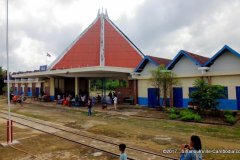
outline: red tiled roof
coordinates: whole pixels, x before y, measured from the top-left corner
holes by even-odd
[[[108,66],[115,66],[120,67],[135,68],[141,62],[142,58],[142,57],[137,51],[134,47],[132,47],[130,43],[125,39],[124,35],[122,35],[117,29],[116,30],[112,24],[110,24],[106,19],[104,23],[105,25],[105,65]]]
[[[51,69],[58,69],[77,68],[95,66],[100,66],[100,50],[101,36],[100,38],[101,30],[101,25],[104,25],[104,60],[105,60],[103,64],[106,66],[123,67],[130,68],[134,68],[140,63],[144,56],[128,38],[113,24],[111,20],[107,17],[101,13],[97,18],[90,28],[87,29],[85,33],[81,36],[79,38],[71,47],[71,48],[58,58],[52,65]],[[101,19],[102,17],[105,23],[101,24]]]
[[[100,58],[99,54],[100,50],[100,19],[98,19],[94,25],[84,34],[83,35],[67,52],[52,68],[53,69],[72,68],[76,68],[92,66],[98,66],[100,62]]]
[[[166,66],[172,61],[169,59],[162,58],[146,55],[156,63],[160,65],[162,65]]]
[[[183,51],[185,52],[189,55],[194,59],[198,61],[201,65],[205,64],[210,58],[198,55],[187,51]]]

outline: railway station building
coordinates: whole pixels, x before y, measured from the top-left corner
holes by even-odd
[[[103,83],[107,79],[127,80],[127,86],[118,89],[118,93],[121,93],[120,99],[126,97],[132,97],[135,104],[154,107],[157,98],[156,89],[150,84],[151,75],[150,70],[157,68],[159,65],[163,65],[169,70],[176,74],[181,83],[179,86],[173,86],[172,89],[171,101],[175,107],[184,108],[189,106],[189,93],[194,90],[193,83],[198,78],[204,78],[211,84],[215,84],[224,86],[226,98],[220,99],[219,109],[240,110],[240,54],[236,51],[226,45],[221,49],[211,58],[206,57],[182,50],[172,59],[168,59],[144,55],[124,33],[111,21],[106,13],[99,13],[96,18],[62,53],[51,65],[41,71],[21,72],[13,74],[11,83],[14,94],[19,94],[23,93],[27,96],[32,97],[36,97],[43,91],[50,96],[51,100],[55,100],[57,92],[66,92],[78,95],[80,91],[89,90],[90,79],[101,79]],[[101,96],[106,96],[105,90]]]

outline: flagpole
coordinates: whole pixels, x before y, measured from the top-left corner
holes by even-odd
[[[8,32],[8,0],[6,0],[6,47],[7,63],[7,91],[8,97],[7,95],[8,101],[8,121],[7,130],[8,136],[7,134],[8,140],[7,138],[7,143],[12,143],[12,129],[11,131],[12,127],[11,117],[10,113],[11,115],[10,100],[10,87],[9,80],[10,82],[9,69],[9,44],[8,35],[9,37]]]

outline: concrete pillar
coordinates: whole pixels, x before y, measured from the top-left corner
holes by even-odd
[[[78,93],[79,91],[79,78],[77,77],[75,77],[75,95],[73,96],[80,94]]]
[[[207,79],[209,84],[211,85],[212,84],[211,77],[212,76],[208,76]]]
[[[20,95],[24,94],[25,96],[25,84],[23,82],[21,85],[20,91],[21,89],[20,94]]]
[[[89,78],[88,83],[88,90],[89,96],[93,96],[89,94],[92,92],[91,91],[91,82]]]
[[[134,100],[134,104],[137,105],[138,103],[138,80],[133,80],[133,86]]]
[[[50,77],[50,82],[49,86],[50,90],[50,99],[53,100],[55,99],[55,91],[54,78],[52,77]]]
[[[169,95],[170,93],[169,98],[169,103],[170,107],[173,107],[173,87],[172,84],[169,88]]]

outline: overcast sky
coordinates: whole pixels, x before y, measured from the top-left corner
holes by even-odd
[[[38,69],[40,65],[46,64],[46,52],[52,53],[52,57],[47,59],[49,65],[96,17],[98,9],[102,7],[107,8],[109,17],[137,46],[144,54],[168,58],[172,58],[177,54],[179,50],[185,50],[202,55],[210,57],[218,51],[223,46],[227,44],[240,53],[240,0],[121,0],[117,1],[109,0],[15,0],[9,0],[9,39],[10,71],[22,71]],[[6,0],[0,0],[0,66],[6,67],[5,39],[5,35],[6,15],[5,17]]]

